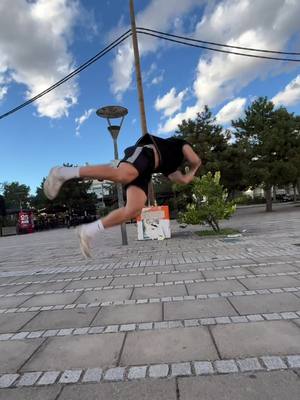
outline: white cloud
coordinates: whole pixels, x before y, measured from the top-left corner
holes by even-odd
[[[2,86],[1,88],[0,86],[0,100],[2,100],[6,94],[8,89],[6,86]]]
[[[191,11],[193,7],[198,6],[204,3],[204,0],[170,0],[166,1],[156,0],[152,0],[148,6],[141,12],[136,15],[136,22],[137,26],[145,27],[153,29],[163,30],[167,30],[176,26],[179,22],[177,18]],[[111,89],[113,94],[120,100],[123,94],[130,87],[132,80],[133,66],[133,54],[130,39],[122,45],[118,47],[117,54],[112,63],[112,68]],[[143,35],[139,35],[139,48],[141,56],[151,52],[155,52],[163,43],[157,39]],[[124,26],[122,28],[122,32],[129,28]],[[119,35],[121,32],[121,26],[119,29]]]
[[[83,123],[85,123],[96,110],[93,108],[90,109],[85,111],[84,114],[79,117],[75,118],[76,128],[76,136],[80,136],[80,129]]]
[[[300,11],[300,2],[295,0],[222,0],[214,7],[208,6],[196,27],[194,36],[199,39],[246,47],[263,48],[282,51],[295,33],[299,32],[299,23],[298,18]],[[195,100],[195,104],[201,109],[206,103],[209,107],[214,107],[228,99],[235,97],[242,89],[255,79],[264,79],[271,74],[278,74],[284,71],[286,65],[282,63],[259,59],[212,52],[200,57],[196,71],[196,78],[193,85]],[[160,126],[161,131],[167,132],[173,126],[172,121],[168,120],[164,126]],[[178,114],[173,118],[178,121]]]
[[[78,0],[37,0],[33,1],[19,0],[0,0],[0,52],[1,56],[0,67],[0,72],[7,78],[26,87],[25,97],[29,99],[47,88],[72,71],[75,63],[68,47],[71,40],[74,26],[81,17],[81,7]],[[53,91],[34,103],[37,108],[38,115],[53,118],[59,118],[68,114],[68,109],[77,102],[78,88],[75,80],[73,80]]]
[[[244,98],[237,98],[229,102],[224,106],[222,108],[218,113],[216,116],[216,121],[220,124],[221,124],[225,125],[229,123],[233,120],[238,119],[242,114],[244,110],[246,99]]]
[[[187,89],[184,90],[178,93],[178,96],[176,93],[176,89],[173,87],[171,90],[162,97],[158,97],[156,100],[155,104],[155,108],[158,112],[159,111],[163,110],[164,114],[164,116],[170,116],[176,112],[177,111],[181,109],[182,103],[185,96],[187,92]]]
[[[152,85],[156,85],[162,82],[164,78],[164,74],[162,73],[163,74],[154,77],[151,82]]]
[[[202,111],[197,103],[195,106],[187,107],[185,111],[177,114],[173,117],[167,119],[164,123],[165,124],[159,124],[158,131],[158,133],[165,134],[170,133],[168,132],[173,132],[177,129],[179,124],[181,124],[182,120],[186,120],[195,118],[198,112]]]
[[[289,106],[290,105],[294,105],[300,102],[300,75],[297,75],[286,87],[275,96],[272,99],[272,100],[276,106],[281,105]]]

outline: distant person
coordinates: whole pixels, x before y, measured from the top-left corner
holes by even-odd
[[[125,156],[120,162],[117,168],[112,167],[108,165],[98,165],[78,167],[55,167],[51,169],[47,178],[44,184],[44,192],[48,199],[52,200],[57,196],[62,185],[68,180],[78,178],[87,179],[108,180],[125,185],[126,193],[126,206],[113,211],[101,219],[87,224],[81,225],[78,229],[78,234],[81,251],[86,258],[91,256],[91,249],[95,243],[95,239],[106,229],[123,223],[139,216],[146,202],[148,194],[148,185],[151,179],[152,173],[163,173],[167,178],[173,182],[183,184],[187,184],[191,182],[201,164],[201,160],[194,151],[189,143],[184,140],[173,137],[165,139],[148,134],[142,137],[132,146],[125,149]],[[178,169],[185,159],[189,165],[189,171],[183,174]]]

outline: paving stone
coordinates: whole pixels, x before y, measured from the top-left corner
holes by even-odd
[[[92,279],[69,282],[66,288],[67,289],[76,289],[80,288],[81,289],[88,288],[92,288],[99,287],[108,286],[112,280],[112,278],[109,278],[105,279]]]
[[[297,286],[298,283],[296,279],[292,277],[286,276],[281,277],[275,276],[277,277],[269,277],[271,276],[263,278],[265,277],[243,279],[242,281],[245,286],[249,289],[256,289],[273,288],[277,288],[293,286]]]
[[[30,372],[24,374],[17,383],[17,386],[33,386],[42,374],[42,372]]]
[[[169,370],[169,365],[167,364],[161,364],[157,365],[151,365],[149,368],[149,376],[152,378],[160,378],[168,376]]]
[[[230,300],[231,302],[241,314],[255,314],[268,313],[289,311],[292,309],[300,309],[300,299],[297,299],[293,294],[289,293],[284,293],[280,294],[276,294],[258,295],[251,296],[251,301],[249,296],[241,297],[231,297]]]
[[[78,382],[82,373],[82,370],[80,369],[78,370],[65,370],[61,376],[59,383],[74,383]]]
[[[117,333],[119,330],[119,325],[108,325],[104,330],[105,333]]]
[[[93,368],[91,369],[87,369],[82,379],[82,382],[86,383],[87,382],[100,382],[102,376],[102,372],[103,372],[101,368]]]
[[[263,369],[257,358],[248,358],[241,360],[237,360],[237,363],[242,372],[254,371]]]
[[[249,271],[245,268],[238,268],[236,269],[223,269],[217,270],[203,271],[203,274],[204,278],[211,278],[226,277],[231,276],[235,277],[238,275],[244,275],[249,274]]]
[[[143,304],[141,305],[131,305],[113,306],[103,307],[97,315],[94,321],[93,320],[93,325],[121,324],[132,323],[144,322],[151,321],[160,321],[162,318],[162,304]]]
[[[225,299],[220,298],[216,299],[199,300],[171,303],[164,303],[164,316],[165,320],[191,319],[196,318],[209,317],[213,317],[225,315],[232,316],[236,315],[236,312],[229,302]]]
[[[5,374],[0,377],[0,389],[4,388],[8,388],[9,387],[18,379],[19,375],[20,374]]]
[[[109,399],[114,400],[121,400],[125,399],[138,400],[151,400],[155,399],[164,400],[176,400],[176,385],[175,378],[171,380],[147,380],[123,382],[117,382],[111,383],[107,382],[98,384],[72,385],[64,388],[60,396],[59,400],[80,400],[84,399],[95,400],[105,400]]]
[[[19,293],[24,291],[27,286],[28,288],[28,285],[26,284],[22,285],[20,285],[8,286],[0,287],[0,295],[13,294]]]
[[[267,356],[265,357],[261,357],[261,358],[263,362],[266,366],[268,370],[279,369],[286,369],[287,367],[282,358],[275,356]]]
[[[88,292],[81,294],[77,301],[77,303],[93,303],[98,302],[115,301],[129,299],[131,295],[132,291],[132,289],[111,289],[107,290],[103,290],[99,291]]]
[[[35,351],[41,344],[45,339],[36,339],[32,341],[24,340],[10,341],[6,341],[0,342],[0,352],[1,356],[0,369],[0,373],[13,373],[18,370],[25,362]],[[34,369],[37,371],[43,369]]]
[[[118,359],[119,354],[124,338],[124,333],[112,334],[107,335],[82,335],[49,338],[47,343],[23,366],[22,371],[43,370],[59,370],[83,368],[105,368],[114,365]]]
[[[187,295],[187,291],[186,290],[185,285],[181,284],[181,285],[166,286],[156,287],[150,287],[136,288],[134,289],[132,298],[134,299],[151,298],[159,298],[172,296],[176,296]]]
[[[31,331],[32,330],[48,329],[48,330],[57,328],[61,329],[81,327],[85,327],[89,325],[98,311],[97,309],[90,309],[85,309],[64,310],[48,311],[44,311],[35,316],[31,321],[26,324],[24,328]]]
[[[73,335],[82,335],[87,334],[90,328],[88,327],[84,327],[82,328],[78,328],[73,331]]]
[[[200,325],[199,320],[195,319],[186,319],[188,320],[184,320],[184,326],[187,327],[199,326]]]
[[[121,275],[136,274],[143,273],[144,269],[144,267],[139,267],[135,268],[128,268],[114,269],[110,271],[109,270],[109,274],[113,275],[113,276],[117,275]],[[148,269],[144,272],[150,272]]]
[[[94,327],[90,328],[88,333],[91,334],[98,334],[103,332],[105,328],[100,326],[96,326],[98,327]]]
[[[238,368],[235,361],[233,360],[218,360],[214,362],[214,365],[216,369],[219,373],[231,373],[238,372]]]
[[[59,331],[58,329],[54,330],[46,330],[44,334],[43,333],[43,337],[51,337],[56,336]]]
[[[203,279],[203,276],[200,270],[196,272],[181,272],[174,274],[166,274],[158,275],[158,282],[179,281],[179,280],[183,281],[190,280],[199,279]]]
[[[131,380],[135,379],[139,379],[144,378],[146,377],[147,367],[148,366],[140,366],[138,367],[131,367],[129,370],[128,375],[128,379],[132,379]]]
[[[188,376],[192,374],[191,370],[191,366],[190,363],[177,363],[171,365],[171,375],[172,377],[179,376]]]
[[[266,321],[264,322],[253,322],[245,324],[217,325],[211,327],[211,331],[222,358],[238,358],[255,357],[264,354],[280,355],[300,353],[299,329],[291,322],[285,321]]]
[[[197,328],[188,328],[166,329],[151,331],[128,332],[121,358],[121,365],[141,365],[149,363],[175,362],[186,361],[204,358],[209,360],[217,358],[217,354],[209,333],[206,327],[201,327]]]
[[[245,288],[244,286],[237,281],[215,281],[211,282],[205,282],[190,284],[186,284],[189,295],[202,294],[217,293],[230,291],[235,290],[244,290]]]
[[[15,296],[17,297],[12,297],[0,298],[0,307],[1,309],[8,308],[12,308],[21,306],[26,300],[30,299],[31,296]]]
[[[67,294],[52,294],[38,295],[31,298],[21,305],[26,307],[41,306],[56,305],[65,304],[69,304],[75,302],[75,301],[78,297],[78,293],[71,293]]]
[[[277,313],[271,313],[269,314],[262,314],[263,317],[267,320],[280,320],[283,318]]]
[[[263,267],[255,267],[251,266],[246,269],[248,269],[252,272],[256,274],[265,273],[265,274],[276,273],[285,272],[298,271],[297,267],[290,264],[284,263],[276,265],[270,265]]]
[[[300,356],[298,355],[292,355],[287,357],[287,362],[289,366],[289,367],[294,368],[300,368]]]
[[[115,367],[117,368],[112,368],[107,370],[104,375],[104,379],[110,381],[121,381],[124,379],[125,369],[126,368],[119,367]]]
[[[0,341],[5,341],[10,339],[14,334],[10,333],[8,334],[0,334]]]
[[[11,389],[12,388],[6,389],[1,389],[0,394],[0,400],[56,400],[58,397],[60,390],[61,392],[61,387],[58,385],[54,385],[50,387],[23,387]]]
[[[257,314],[253,314],[255,315],[247,315],[247,319],[252,322],[254,322],[263,321],[264,319],[261,315]]]
[[[196,375],[200,375],[213,374],[214,372],[213,364],[210,362],[201,361],[199,362],[194,362],[194,367]]]
[[[242,374],[216,375],[200,377],[179,378],[178,383],[180,396],[180,400],[197,400],[201,399],[210,400],[215,400],[219,399],[226,400],[238,399],[247,400],[259,399],[270,400],[281,400],[287,398],[290,400],[299,400],[300,380],[293,372],[283,371],[274,371],[272,372],[260,372],[256,374]]]
[[[248,322],[248,320],[246,316],[235,316],[231,317],[232,322],[237,323],[244,323]]]
[[[120,326],[120,332],[127,332],[134,331],[136,328],[136,324],[124,324]]]
[[[63,288],[69,283],[67,282],[57,282],[53,283],[33,283],[27,286],[25,290],[24,288],[22,291],[35,293],[41,291],[48,291],[55,290],[53,291],[65,289]]]
[[[61,372],[59,371],[49,371],[44,373],[37,383],[37,385],[51,385],[55,383],[57,379]]]
[[[284,320],[293,319],[297,319],[298,317],[298,315],[296,313],[292,312],[283,312],[282,314],[281,312],[281,316]]]
[[[141,330],[151,330],[153,327],[153,323],[151,322],[149,323],[142,323],[138,324],[138,329]]]
[[[44,333],[46,331],[34,331],[36,332],[32,332],[27,335],[27,339],[33,339],[41,337]]]
[[[154,275],[150,275],[148,276],[136,276],[120,277],[114,278],[111,284],[111,285],[115,286],[116,285],[132,285],[141,284],[152,283],[152,284],[156,282],[156,276]]]

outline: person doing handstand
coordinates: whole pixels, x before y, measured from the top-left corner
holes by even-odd
[[[119,225],[140,215],[148,197],[148,185],[151,179],[152,173],[162,173],[172,182],[183,184],[187,184],[191,182],[201,164],[201,160],[187,141],[173,137],[165,139],[147,134],[142,137],[132,146],[125,149],[125,156],[119,163],[117,168],[107,165],[99,165],[75,167],[53,167],[44,183],[44,192],[47,198],[52,200],[57,196],[62,185],[68,180],[77,178],[86,179],[108,180],[125,185],[126,195],[126,205],[109,213],[108,215],[94,222],[81,225],[78,229],[78,234],[81,251],[86,258],[91,256],[91,249],[95,240],[104,230],[114,226]],[[185,159],[189,165],[189,170],[184,174],[178,169]]]

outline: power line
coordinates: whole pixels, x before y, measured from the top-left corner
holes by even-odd
[[[205,41],[188,37],[171,34],[147,28],[139,27],[137,27],[137,29],[145,31],[151,32],[162,35],[181,39],[188,41],[192,41],[194,42],[212,45],[217,46],[230,48],[243,50],[259,52],[278,54],[287,55],[300,55],[300,53],[298,52],[284,52],[272,50],[261,49],[257,49],[253,48],[236,46],[230,45],[214,42]]]
[[[146,35],[154,37],[181,44],[192,47],[200,48],[217,52],[219,52],[227,54],[231,54],[248,57],[262,59],[274,60],[279,61],[300,62],[300,59],[284,58],[273,57],[258,55],[242,53],[219,49],[201,45],[193,43],[188,43],[188,42],[184,40],[172,39],[171,38],[162,36],[163,35],[148,32],[137,29],[137,32]]]
[[[280,61],[296,62],[300,62],[300,59],[286,58],[274,57],[235,52],[201,45],[195,43],[202,43],[217,46],[259,52],[289,55],[300,55],[300,53],[284,52],[275,51],[263,49],[257,49],[244,47],[234,46],[212,42],[209,42],[166,33],[146,28],[139,27],[136,32],[146,35],[196,48],[200,48],[212,51],[243,56],[248,57]],[[12,114],[35,101],[48,93],[69,80],[97,61],[124,41],[132,35],[131,29],[129,29],[106,47],[69,74],[37,95],[16,107],[1,115],[0,116],[0,120]]]
[[[131,30],[124,33],[109,45],[95,55],[69,74],[60,80],[37,95],[25,102],[7,112],[1,115],[0,116],[0,120],[8,116],[26,106],[32,103],[41,97],[45,95],[56,88],[69,80],[82,71],[101,58],[110,51],[112,50],[124,41],[131,36]]]

